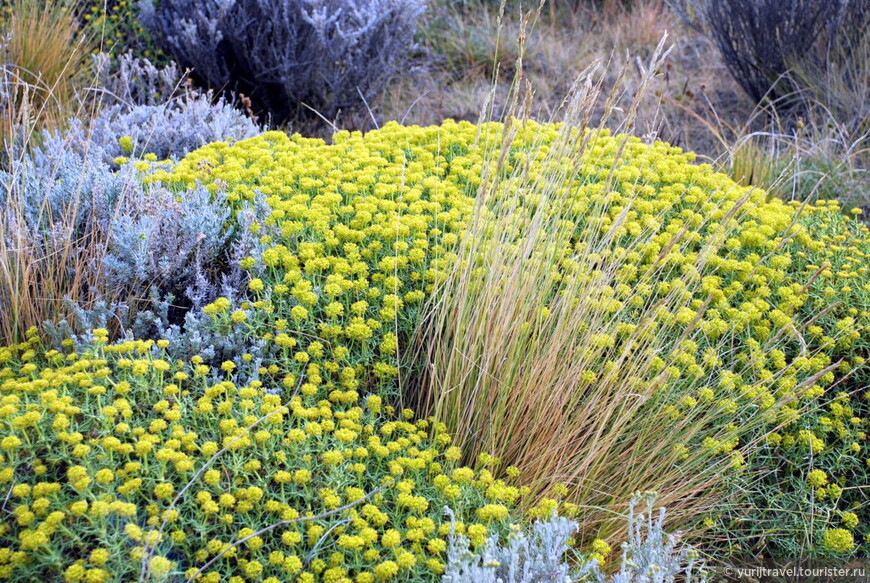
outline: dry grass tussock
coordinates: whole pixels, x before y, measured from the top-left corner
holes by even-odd
[[[721,431],[736,414],[713,404],[676,421],[668,415],[666,405],[689,395],[661,390],[667,377],[659,375],[646,384],[636,382],[656,370],[652,360],[692,333],[694,323],[658,327],[655,323],[659,310],[676,310],[684,300],[673,292],[631,318],[639,324],[616,347],[597,341],[603,336],[617,337],[631,297],[615,313],[607,300],[623,266],[611,228],[579,241],[567,199],[581,177],[576,173],[586,152],[593,147],[597,131],[581,132],[604,101],[604,124],[608,124],[619,88],[602,95],[602,83],[586,71],[560,114],[565,125],[556,143],[530,152],[529,159],[542,159],[543,174],[527,174],[519,167],[503,180],[484,180],[468,229],[455,250],[457,258],[445,284],[435,294],[418,331],[416,361],[425,363],[420,378],[409,378],[405,393],[411,406],[444,422],[471,464],[483,453],[498,457],[494,471],[501,476],[510,465],[518,468],[523,484],[532,487],[531,503],[566,484],[570,499],[581,504],[579,540],[587,542],[598,536],[624,541],[624,524],[617,516],[622,504],[636,491],[656,490],[674,523],[690,526],[692,518],[720,505],[727,461],[716,460],[700,447],[685,453],[679,445],[722,436]],[[497,177],[515,133],[523,126],[522,114],[493,152],[484,176]],[[648,81],[639,88],[646,91],[666,58],[661,41],[646,68]],[[758,425],[751,421],[732,431],[745,447],[751,447]],[[640,95],[624,113],[623,130],[631,130],[644,97]],[[697,269],[721,250],[712,240],[698,255]],[[657,286],[662,275],[650,271],[639,282]],[[605,217],[609,207],[604,201],[588,213]],[[737,219],[742,211],[738,203],[725,216]],[[647,240],[641,235],[624,253]],[[684,244],[677,238],[671,243],[678,249]],[[577,250],[566,259],[564,249]]]
[[[44,128],[57,128],[82,108],[81,91],[90,80],[91,39],[80,33],[77,16],[78,4],[75,0],[17,0],[0,15],[0,52],[4,63],[0,72],[0,138],[4,142],[17,141],[19,146],[33,139],[35,132]]]
[[[79,30],[76,12],[78,5],[74,0],[17,0],[0,18],[0,50],[4,64],[0,73],[0,138],[4,145],[0,158],[3,170],[11,173],[20,172],[19,159],[39,143],[41,131],[60,129],[70,117],[82,114],[90,106],[83,91],[93,79],[90,71],[92,40]],[[4,211],[0,221],[0,340],[14,343],[29,328],[50,320],[62,319],[66,313],[64,297],[86,306],[96,297],[109,291],[100,288],[99,266],[106,251],[105,241],[95,236],[75,238],[63,234],[73,232],[72,225],[80,220],[82,185],[65,201],[63,209],[49,209],[50,198],[47,194],[42,201],[31,200],[19,180],[7,180],[9,187],[1,193]],[[39,207],[36,214],[44,228],[35,230],[24,217],[33,216],[32,205]]]

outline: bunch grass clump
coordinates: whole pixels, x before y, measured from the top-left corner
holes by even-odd
[[[722,506],[723,489],[778,469],[767,454],[759,465],[754,454],[767,439],[784,440],[795,464],[805,464],[830,446],[830,419],[817,409],[831,402],[824,388],[837,382],[837,372],[853,374],[864,360],[849,352],[866,334],[866,290],[846,289],[857,295],[834,320],[820,321],[818,301],[808,305],[818,277],[808,267],[792,271],[809,248],[821,251],[803,222],[819,214],[828,215],[830,207],[807,208],[767,199],[765,192],[740,186],[664,144],[647,145],[634,138],[529,124],[506,133],[501,168],[484,173],[496,177],[479,198],[446,281],[431,300],[431,314],[422,322],[420,343],[424,353],[423,391],[414,397],[415,381],[408,382],[412,404],[444,421],[470,460],[485,452],[518,469],[524,483],[543,496],[559,483],[568,484],[572,500],[583,505],[579,537],[590,540],[613,526],[611,505],[646,487],[657,489],[680,524]],[[836,452],[859,451],[863,421],[848,410],[832,446]],[[854,258],[866,254],[867,236],[855,221]],[[795,501],[796,514],[813,513],[811,500]]]
[[[2,62],[0,69],[0,146],[6,155],[6,147],[11,143],[20,146],[28,143],[41,129],[62,127],[71,113],[82,110],[81,91],[89,79],[91,43],[94,39],[80,30],[77,11],[80,6],[73,0],[14,0],[0,12],[0,55]]]

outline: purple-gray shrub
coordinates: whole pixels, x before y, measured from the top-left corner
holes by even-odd
[[[302,104],[306,104],[331,120],[341,111],[358,109],[376,98],[389,80],[407,70],[418,18],[425,10],[425,0],[161,0],[155,4],[150,0],[139,0],[140,20],[150,30],[158,44],[182,66],[192,68],[194,75],[213,89],[227,89],[250,96],[256,106],[268,112],[276,122],[310,114]]]

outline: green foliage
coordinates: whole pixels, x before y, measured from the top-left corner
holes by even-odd
[[[269,581],[302,580],[375,580],[432,581],[443,568],[442,556],[450,526],[440,509],[448,502],[460,510],[464,531],[481,545],[486,534],[506,527],[509,507],[519,492],[494,480],[489,472],[455,469],[456,453],[439,427],[430,441],[430,421],[413,421],[409,411],[399,418],[375,396],[360,400],[352,366],[340,369],[341,384],[326,396],[306,389],[287,398],[267,394],[262,382],[237,387],[232,381],[233,362],[222,365],[221,378],[210,380],[200,359],[180,363],[165,361],[166,342],[134,341],[105,346],[106,330],[94,330],[94,344],[79,353],[44,349],[37,336],[1,351],[3,395],[0,406],[4,426],[0,480],[8,486],[7,509],[14,518],[1,528],[0,577],[16,580],[63,577],[67,581],[130,581],[145,573],[149,580],[186,580],[202,568],[202,581],[217,581],[238,573]]]

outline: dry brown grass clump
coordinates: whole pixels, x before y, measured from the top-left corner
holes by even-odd
[[[28,141],[37,129],[59,127],[81,107],[81,91],[89,79],[91,58],[89,39],[81,34],[77,15],[78,3],[74,0],[16,0],[0,14],[0,53],[3,57],[0,104],[0,138],[5,143],[12,138],[19,143]]]
[[[432,300],[431,309],[419,328],[418,342],[425,365],[422,379],[411,379],[405,393],[413,408],[444,423],[471,464],[483,453],[499,459],[489,466],[500,475],[513,466],[532,491],[530,502],[552,493],[564,483],[571,499],[582,503],[579,537],[587,542],[598,536],[624,538],[622,521],[613,519],[615,509],[637,491],[657,489],[673,520],[684,521],[718,505],[724,467],[700,448],[687,452],[681,446],[713,435],[733,419],[734,412],[714,405],[675,421],[664,404],[681,397],[667,394],[665,376],[650,383],[639,382],[657,368],[654,363],[675,338],[690,336],[693,326],[657,327],[657,313],[676,311],[684,300],[682,288],[647,306],[627,333],[620,322],[634,303],[630,296],[614,311],[611,293],[618,285],[624,257],[645,241],[643,235],[627,248],[617,249],[612,229],[591,235],[591,239],[578,241],[571,197],[583,180],[579,169],[591,164],[586,155],[594,146],[596,132],[582,132],[603,100],[606,122],[619,90],[600,101],[601,83],[584,76],[562,113],[566,124],[554,142],[530,151],[525,159],[541,162],[534,171],[520,165],[500,181],[514,137],[525,130],[524,122],[512,121],[500,147],[494,147],[468,228],[458,246],[448,278]],[[639,87],[642,94],[662,66],[662,43],[647,68],[647,82]],[[628,126],[635,120],[644,95],[639,95],[625,113]],[[606,200],[586,212],[602,218],[610,215]],[[600,341],[621,334],[626,337],[616,346]],[[660,284],[651,273],[637,286]],[[718,251],[712,247],[698,253],[699,261]]]

